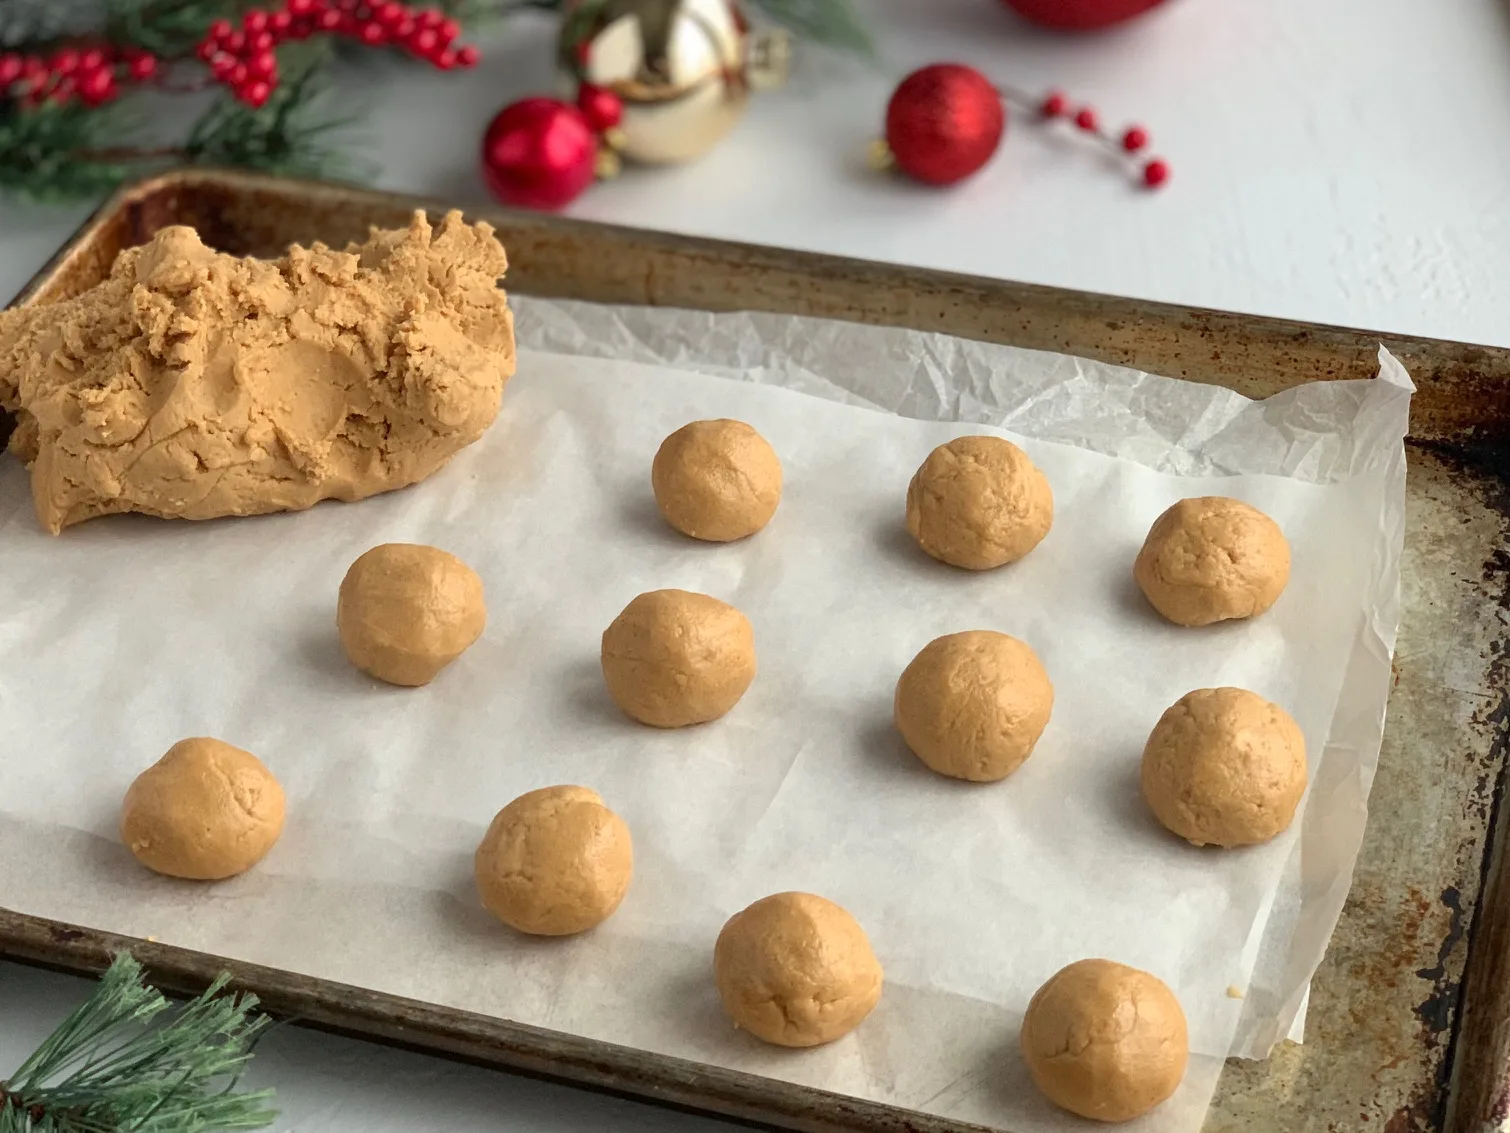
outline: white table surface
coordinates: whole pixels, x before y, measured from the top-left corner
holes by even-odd
[[[1506,0],[1263,0],[1176,0],[1165,12],[1110,36],[1065,39],[1024,29],[989,0],[859,0],[882,33],[887,62],[877,69],[805,59],[785,89],[760,96],[737,133],[695,167],[636,172],[592,189],[570,210],[580,217],[1199,305],[1510,346],[1510,2]],[[716,1130],[720,1123],[291,1028],[272,1035],[255,1058],[251,1081],[278,1087],[283,1130],[382,1133],[434,1128],[552,1133],[601,1129]],[[955,191],[933,191],[869,173],[862,160],[895,79],[913,65],[957,59],[1031,91],[1057,86],[1096,105],[1109,121],[1141,120],[1175,170],[1170,186],[1156,195],[1135,191],[1082,148],[1016,120],[995,162]],[[489,51],[477,72],[448,77],[373,61],[341,86],[372,111],[355,148],[375,161],[378,185],[471,203],[486,199],[474,166],[478,137],[496,108],[523,94],[551,89],[549,21],[527,16],[486,36]],[[89,990],[84,982],[0,963],[0,1078]],[[0,298],[14,293],[90,210],[0,206]]]

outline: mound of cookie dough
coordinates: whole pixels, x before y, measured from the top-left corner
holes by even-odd
[[[214,738],[198,737],[179,741],[159,761],[138,776],[126,793],[120,820],[121,837],[133,855],[148,868],[168,876],[198,880],[219,880],[245,872],[267,854],[281,834],[285,816],[285,793],[269,769],[252,754]]]
[[[1289,581],[1291,562],[1290,547],[1276,521],[1243,501],[1225,497],[1198,497],[1181,500],[1164,512],[1154,523],[1134,564],[1134,578],[1152,605],[1169,621],[1186,626],[1202,626],[1225,620],[1253,617],[1270,609]]]
[[[1282,708],[1245,689],[1223,687],[1189,692],[1161,715],[1146,744],[1141,769],[1142,792],[1152,812],[1167,829],[1196,845],[1241,846],[1263,843],[1287,829],[1306,790],[1308,772],[1304,736],[1294,719]]]
[[[1085,959],[1069,965],[1050,978],[1034,995],[1025,1013],[1020,1035],[1022,1053],[1034,1081],[1052,1102],[1080,1116],[1106,1122],[1125,1122],[1146,1113],[1172,1096],[1183,1078],[1188,1061],[1188,1029],[1183,1010],[1170,988],[1152,974],[1104,959]]]
[[[1003,439],[987,435],[964,436],[937,447],[922,464],[909,485],[906,496],[905,525],[922,550],[939,561],[964,569],[989,570],[1015,561],[1030,552],[1047,535],[1053,520],[1053,494],[1046,478],[1021,448]]]
[[[355,500],[424,480],[494,421],[515,357],[512,318],[498,282],[508,263],[488,224],[469,225],[453,211],[435,229],[417,212],[407,230],[379,231],[344,251],[295,245],[278,261],[238,258],[210,250],[190,227],[166,227],[146,245],[120,253],[106,281],[70,301],[0,313],[0,406],[18,415],[11,447],[30,466],[36,517],[48,531],[119,511],[194,520],[303,509],[325,499]]]
[[[735,419],[693,421],[667,436],[652,462],[652,489],[658,506],[669,525],[685,535],[705,541],[728,542],[745,538],[764,528],[776,511],[782,493],[782,467],[771,445],[751,426]]]
[[[883,971],[862,928],[848,911],[823,897],[788,891],[763,898],[728,920],[716,941],[714,960],[715,982],[726,1012],[737,1025],[769,1043],[791,1047],[811,1047],[836,1040],[854,1029],[875,1007],[882,993]]]
[[[556,786],[531,791],[515,799],[496,815],[474,856],[474,872],[479,894],[486,908],[510,927],[529,934],[556,936],[580,933],[606,920],[618,908],[630,885],[633,869],[632,841],[625,821],[606,807],[598,793],[580,786]]]

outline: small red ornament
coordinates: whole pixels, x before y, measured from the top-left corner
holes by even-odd
[[[622,121],[624,108],[622,100],[613,91],[584,82],[580,84],[577,96],[577,106],[583,113],[594,130],[601,133],[619,126]]]
[[[483,138],[481,157],[484,176],[492,194],[505,204],[547,210],[560,209],[578,196],[593,181],[600,142],[585,115],[576,107],[553,98],[527,97],[504,108],[491,122]]]
[[[1007,5],[1029,20],[1050,28],[1073,31],[1085,31],[1103,29],[1133,18],[1161,4],[1164,0],[1003,0]]]
[[[892,95],[886,112],[885,139],[898,166],[916,179],[935,185],[954,184],[979,170],[995,152],[1005,128],[1005,107],[995,87],[978,70],[959,64],[935,64],[919,69],[905,78]]]

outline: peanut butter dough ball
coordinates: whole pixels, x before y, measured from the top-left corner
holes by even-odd
[[[475,881],[484,906],[508,926],[529,934],[555,936],[574,934],[595,927],[615,912],[629,888],[634,867],[630,829],[620,817],[606,807],[598,793],[580,786],[555,786],[529,792],[513,800],[496,815],[474,856]]]
[[[139,775],[126,792],[120,822],[121,837],[136,859],[153,871],[170,876],[198,880],[219,880],[240,874],[261,860],[278,840],[285,820],[285,798],[282,788],[267,767],[253,755],[215,738],[199,737],[178,741],[160,760]]]
[[[1046,478],[1020,447],[994,436],[978,435],[959,438],[936,448],[923,463],[909,485],[906,501],[906,528],[926,553],[942,562],[972,570],[991,569],[1021,559],[1045,537],[1053,521],[1053,494]]]
[[[1175,995],[1160,979],[1146,972],[1104,959],[1085,959],[1065,967],[1046,982],[1031,999],[1021,1029],[1021,1049],[1031,1075],[1044,1094],[1057,1105],[1080,1116],[1106,1122],[1123,1122],[1145,1114],[1172,1096],[1184,1076],[1188,1060],[1188,1036],[1185,1016]]]
[[[358,668],[388,683],[406,686],[424,686],[479,638],[487,621],[482,581],[463,561],[433,546],[393,543],[376,546],[359,557],[349,569],[339,589],[337,627],[347,656]]]
[[[1053,687],[1034,651],[1023,642],[1002,633],[980,630],[942,636],[928,644],[907,666],[897,684],[894,700],[894,721],[912,751],[931,769],[947,776],[974,781],[994,781],[1007,777],[1028,758],[1049,720],[1053,703]]]
[[[740,420],[719,419],[692,422],[666,437],[652,463],[652,485],[655,499],[666,521],[677,530],[699,540],[726,542],[744,538],[764,528],[776,511],[782,493],[782,468],[775,451],[755,429]]]
[[[673,589],[643,593],[630,602],[602,635],[601,663],[609,694],[626,716],[653,727],[672,728],[711,721],[725,714],[740,700],[757,673],[752,626],[739,610],[708,595]]]
[[[714,960],[715,981],[725,1010],[737,1026],[768,1042],[789,1047],[810,1047],[836,1040],[854,1029],[874,1008],[882,993],[883,971],[862,928],[844,908],[821,897],[805,893],[787,892],[765,897],[729,919],[716,941]]]
[[[1227,687],[1192,691],[1166,710],[1154,728],[1144,749],[1141,777],[1143,794],[1156,817],[1168,829],[1196,845],[1241,846],[1266,842],[1289,827],[1307,784],[1307,765],[1304,736],[1296,723],[1283,709],[1246,690]]]
[[[1134,577],[1151,604],[1169,621],[1186,626],[1201,626],[1228,619],[1248,618],[1267,611],[1283,592],[1290,575],[1290,548],[1279,526],[1266,514],[1239,500],[1223,497],[1203,497],[1180,500],[1155,521],[1135,562]]]

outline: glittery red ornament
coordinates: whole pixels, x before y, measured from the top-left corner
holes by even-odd
[[[1042,25],[1060,30],[1083,31],[1105,28],[1132,18],[1161,4],[1165,0],[1002,0],[1010,7],[1026,18]]]
[[[1006,114],[1002,99],[992,83],[974,69],[960,64],[935,64],[916,70],[905,78],[892,95],[886,113],[885,140],[898,167],[916,179],[935,185],[952,184],[978,171],[994,154],[1005,128]]]
[[[529,97],[505,107],[491,122],[483,138],[481,157],[484,176],[493,195],[506,204],[548,210],[561,208],[579,195],[594,179],[599,140],[579,108],[553,98]]]

